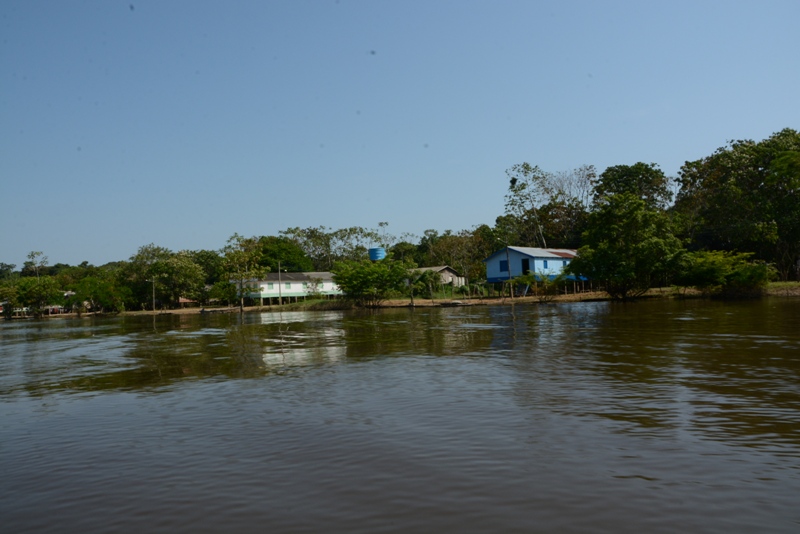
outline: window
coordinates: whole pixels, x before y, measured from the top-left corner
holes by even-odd
[[[308,284],[307,282],[303,282],[303,288],[306,289],[308,288]]]
[[[508,261],[506,260],[500,260],[499,264],[500,272],[508,272]]]
[[[562,266],[566,267],[568,263],[567,259],[562,261]]]
[[[543,268],[546,269],[548,268],[548,260],[543,260]]]
[[[271,283],[271,282],[267,284],[267,289],[271,290],[274,289],[274,283]]]
[[[291,284],[292,283],[289,282],[285,283],[285,289],[291,289]]]
[[[522,267],[522,274],[528,274],[530,271],[530,260],[527,258],[523,259],[522,259],[521,263]]]

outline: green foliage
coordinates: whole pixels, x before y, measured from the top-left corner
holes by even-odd
[[[669,203],[672,197],[669,185],[669,181],[663,172],[655,163],[646,164],[639,162],[633,165],[621,165],[609,167],[601,174],[599,180],[595,185],[594,191],[595,203],[601,202],[611,196],[627,192],[644,201],[647,207],[651,209],[664,209]]]
[[[55,277],[60,285],[65,289],[73,289],[74,285],[84,278],[91,276],[102,276],[104,272],[108,272],[88,264],[88,262],[84,262],[79,266],[65,266],[59,269]]]
[[[581,246],[582,234],[587,228],[589,214],[585,206],[575,198],[563,197],[557,195],[539,209],[542,221],[542,230],[548,244],[554,248],[563,248],[574,249]]]
[[[6,320],[11,319],[13,316],[14,309],[21,307],[21,304],[19,298],[19,293],[16,286],[16,282],[12,282],[11,280],[5,280],[0,283],[0,303],[2,303],[3,309],[3,315]]]
[[[261,247],[261,258],[260,265],[268,269],[269,272],[277,272],[279,261],[281,269],[287,272],[308,272],[314,270],[314,264],[301,247],[296,242],[289,238],[284,236],[263,236],[258,240]]]
[[[208,301],[215,300],[229,305],[239,300],[238,295],[238,290],[237,286],[225,280],[221,280],[213,285],[208,292],[206,297]]]
[[[543,272],[538,273],[528,273],[512,279],[511,283],[516,287],[527,287],[530,292],[541,302],[550,302],[557,296],[564,285],[566,280],[566,275],[562,273],[556,276],[550,276]]]
[[[441,278],[439,274],[433,270],[415,269],[410,272],[410,274],[408,290],[413,301],[414,295],[419,295],[433,300],[437,292],[441,285]]]
[[[40,317],[48,306],[62,303],[63,299],[63,294],[54,278],[49,276],[40,276],[36,278],[30,277],[21,278],[16,286],[18,294],[18,299],[21,305],[28,308],[30,313],[36,317]]]
[[[234,233],[223,250],[225,272],[230,281],[234,282],[237,287],[241,310],[244,306],[244,299],[247,294],[257,290],[256,282],[270,270],[261,265],[263,255],[261,243],[256,237],[246,238]]]
[[[370,246],[377,243],[382,243],[387,240],[387,236],[376,231],[357,226],[335,230],[322,226],[303,229],[299,228],[290,228],[279,233],[295,242],[313,262],[313,271],[330,271],[337,261],[357,261],[365,256]]]
[[[123,300],[123,307],[147,309],[151,307],[154,299],[163,306],[174,307],[178,306],[180,297],[196,299],[202,294],[206,273],[203,268],[194,261],[192,253],[185,251],[174,253],[168,249],[150,244],[141,247],[131,259],[117,270],[117,283],[129,289],[117,293]]]
[[[465,230],[457,233],[448,230],[429,243],[428,258],[424,266],[440,266],[447,265],[458,271],[467,280],[480,278],[485,276],[485,265],[481,261],[493,251],[487,250],[481,246],[480,238],[474,232]]]
[[[683,250],[680,241],[672,235],[667,219],[663,214],[646,206],[645,201],[630,193],[623,193],[606,198],[598,210],[589,216],[589,229],[584,235],[584,245],[566,269],[568,273],[585,276],[603,283],[611,298],[624,299],[640,295],[673,270]]]
[[[170,250],[163,247],[159,247],[151,243],[140,247],[134,255],[130,257],[129,261],[123,264],[118,272],[118,283],[129,288],[128,302],[125,307],[129,309],[137,308],[148,309],[152,303],[154,292],[157,299],[163,302],[162,288],[160,277],[160,264],[167,260],[172,254]]]
[[[197,301],[200,297],[206,275],[202,268],[192,260],[191,255],[187,252],[179,252],[157,265],[159,278],[163,289],[163,293],[172,306],[178,304],[181,297]]]
[[[324,283],[323,279],[314,277],[315,278],[310,278],[306,286],[306,298],[315,300],[323,297],[322,288]]]
[[[774,274],[774,269],[762,262],[751,262],[752,253],[739,253],[724,251],[697,251],[685,255],[683,262],[683,269],[677,281],[680,285],[695,287],[706,294],[717,295],[730,295],[735,296],[760,294],[766,287],[770,279]]]
[[[218,251],[210,250],[198,250],[186,252],[194,262],[202,269],[204,276],[204,283],[211,286],[224,278],[224,259]]]
[[[366,260],[354,261],[342,261],[337,263],[332,271],[334,280],[344,293],[346,298],[363,307],[375,307],[391,296],[402,292],[405,287],[406,281],[411,278],[409,264],[387,258],[376,262]]]
[[[681,186],[675,207],[683,226],[682,232],[691,241],[694,248],[711,250],[750,251],[759,259],[775,264],[783,280],[796,275],[795,266],[800,253],[800,133],[790,129],[785,129],[760,142],[749,140],[734,141],[704,159],[688,162],[681,168],[679,182]]]
[[[66,302],[69,307],[79,312],[84,311],[86,305],[92,312],[120,312],[125,310],[125,301],[130,298],[130,289],[124,286],[118,286],[110,276],[86,276],[76,283],[72,289],[73,294],[68,297]]]
[[[505,197],[506,213],[515,217],[516,221],[516,238],[522,246],[536,246],[547,247],[542,228],[542,222],[537,209],[551,196],[551,189],[548,179],[548,175],[537,166],[532,166],[527,162],[515,165],[506,171],[509,181],[508,192]]]
[[[4,280],[9,279],[14,275],[14,270],[17,266],[14,264],[9,264],[0,262],[0,280]]]
[[[570,172],[549,173],[527,163],[514,166],[506,171],[509,181],[509,188],[505,198],[505,215],[497,218],[495,227],[496,235],[500,241],[494,249],[511,244],[520,246],[570,248],[576,248],[579,244],[581,234],[585,228],[588,208],[589,192],[596,175],[594,167],[585,165]]]
[[[38,278],[41,275],[50,273],[43,272],[48,263],[48,258],[40,251],[31,251],[27,256],[27,260],[24,264],[21,274],[22,277],[34,276]]]
[[[393,258],[402,261],[410,261],[419,264],[421,264],[419,260],[420,256],[418,253],[419,247],[407,241],[400,241],[392,246],[388,252]]]

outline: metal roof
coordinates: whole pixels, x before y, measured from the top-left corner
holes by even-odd
[[[577,250],[571,249],[559,249],[509,246],[508,249],[533,258],[542,258],[547,259],[552,258],[567,259],[571,259],[577,256]],[[487,261],[497,255],[505,253],[505,247],[489,256],[483,261]]]
[[[442,266],[420,267],[411,269],[411,270],[415,272],[429,271],[433,271],[439,273],[446,270],[450,270],[457,275],[460,276],[459,272],[455,269],[447,265]]]
[[[280,272],[282,273],[273,272],[269,272],[260,280],[274,282],[279,281],[279,275],[280,273],[280,281],[285,282],[298,281],[307,282],[313,279],[317,279],[325,281],[329,281],[332,280],[332,273],[328,272]]]

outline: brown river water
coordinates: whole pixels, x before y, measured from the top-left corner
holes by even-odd
[[[265,532],[658,532],[800,533],[800,299],[774,298],[742,302],[656,300],[632,303],[589,302],[565,304],[380,310],[376,312],[294,312],[234,315],[137,316],[0,323],[0,532],[236,533]]]

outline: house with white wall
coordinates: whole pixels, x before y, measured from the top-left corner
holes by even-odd
[[[301,297],[318,296],[329,297],[343,295],[342,291],[334,281],[331,272],[275,273],[270,272],[263,278],[254,283],[255,288],[247,295],[252,298],[263,299],[286,299],[295,301]]]
[[[487,283],[500,283],[527,273],[547,276],[551,278],[558,276],[577,254],[575,249],[551,249],[509,246],[497,251],[483,261],[486,265]]]

